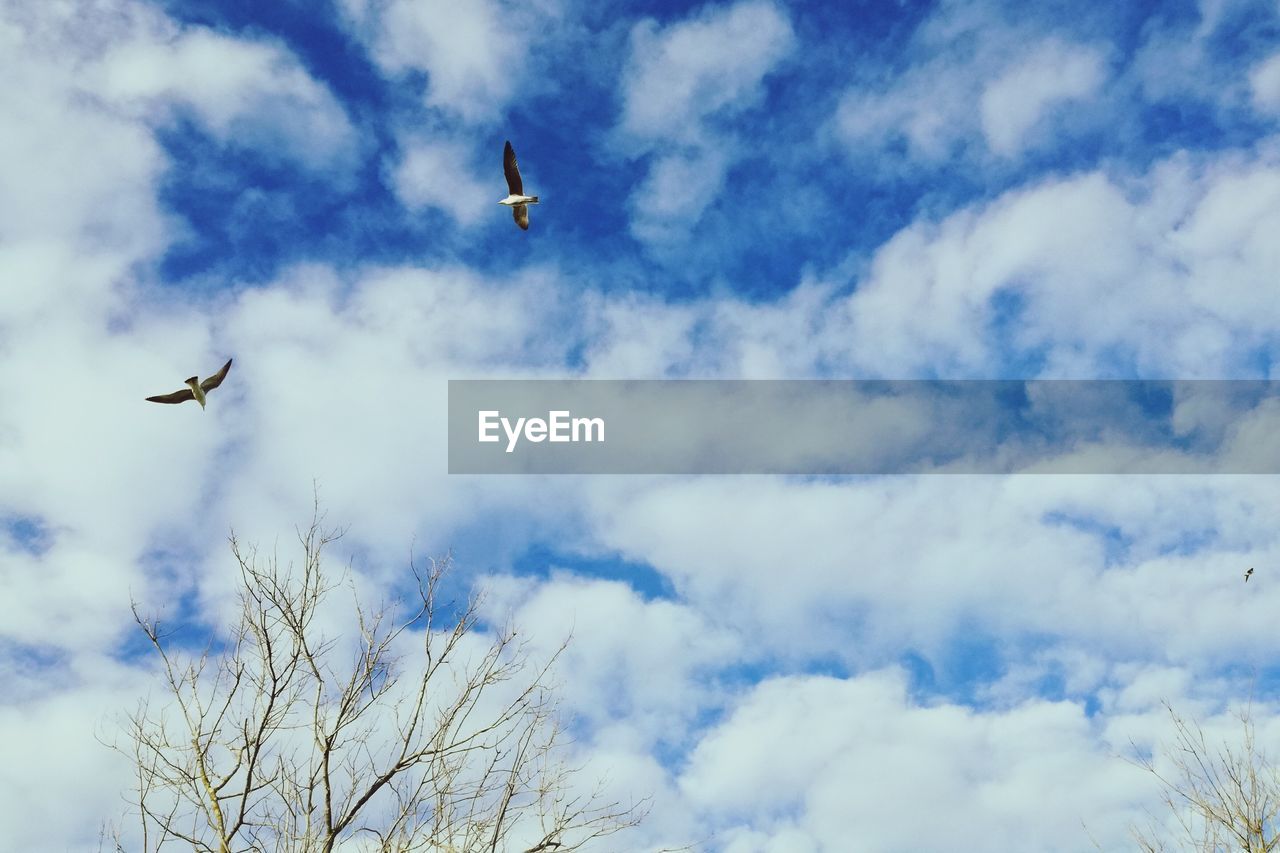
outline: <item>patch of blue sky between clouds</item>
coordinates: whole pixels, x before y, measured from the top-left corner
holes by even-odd
[[[1103,545],[1104,567],[1121,565],[1128,561],[1133,543],[1133,536],[1126,533],[1122,526],[1093,517],[1075,514],[1065,511],[1055,511],[1044,514],[1042,522],[1049,526],[1063,525],[1096,536]]]
[[[155,543],[137,558],[139,571],[138,588],[125,589],[117,602],[120,616],[129,615],[129,621],[120,623],[120,632],[110,654],[119,662],[134,665],[149,664],[155,652],[150,642],[127,609],[131,605],[135,607],[137,616],[156,625],[166,648],[198,654],[207,649],[215,653],[227,648],[227,637],[221,626],[213,623],[208,600],[203,600],[200,579],[208,570],[193,548],[183,546],[188,536],[175,534],[168,543]],[[228,553],[224,559],[231,561]]]
[[[18,641],[8,637],[0,637],[0,676],[4,681],[6,689],[0,699],[0,708],[26,703],[73,688],[76,680],[74,674],[68,671],[69,653],[64,649],[34,641],[28,642]]]
[[[289,161],[223,143],[189,122],[168,127],[157,136],[163,142],[171,165],[159,189],[160,200],[181,219],[184,227],[158,264],[160,280],[186,288],[225,287],[229,283],[261,284],[279,276],[289,265],[322,259],[340,267],[368,261],[403,259],[403,248],[384,255],[386,242],[403,243],[413,240],[413,230],[405,225],[394,202],[376,187],[376,180],[365,175],[357,187],[338,185]],[[361,199],[355,211],[351,207],[354,198]]]
[[[545,543],[534,543],[511,563],[511,568],[517,575],[547,578],[558,571],[595,579],[619,581],[628,585],[647,602],[657,599],[675,600],[676,592],[669,578],[663,576],[646,563],[627,560],[617,555],[595,555],[567,552]]]
[[[966,620],[958,624],[943,646],[930,652],[908,650],[901,657],[911,676],[911,690],[921,702],[944,700],[960,705],[979,707],[983,705],[978,696],[984,687],[997,680],[1004,671],[1011,656],[1010,640],[985,631],[977,621]]]
[[[10,545],[32,556],[38,557],[45,553],[53,544],[53,533],[44,520],[38,517],[18,515],[0,516],[0,529]]]

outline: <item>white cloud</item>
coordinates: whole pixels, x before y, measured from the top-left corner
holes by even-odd
[[[883,92],[856,85],[842,98],[834,118],[836,130],[841,139],[856,152],[875,157],[897,139],[904,139],[911,157],[927,161],[940,161],[951,155],[952,147],[968,133],[971,111],[966,105],[973,102],[972,86],[957,74],[939,69],[936,73],[912,72]]]
[[[1268,339],[1280,314],[1265,293],[1278,255],[1264,234],[1277,225],[1280,169],[1273,157],[1263,155],[1196,164],[1181,155],[1154,167],[1147,175],[1123,185],[1096,171],[1013,191],[988,204],[961,210],[936,223],[920,221],[898,233],[874,255],[869,273],[849,300],[853,360],[878,375],[911,375],[929,365],[947,375],[990,375],[1005,348],[1045,354],[1047,375],[1089,377],[1106,355],[1130,359],[1138,374],[1205,378],[1234,375],[1250,360],[1250,349]],[[996,299],[1015,294],[1022,302],[1017,324],[1004,341],[992,334]]]
[[[722,112],[730,113],[747,107],[759,98],[762,80],[794,47],[794,37],[787,16],[772,3],[761,0],[743,0],[732,6],[707,6],[699,15],[662,29],[651,19],[634,26],[631,36],[631,54],[623,81],[623,111],[619,130],[636,138],[666,141],[697,139],[704,122]]]
[[[998,78],[988,84],[982,94],[980,105],[983,131],[990,149],[1003,156],[1013,156],[1021,152],[1028,143],[1028,134],[1047,112],[1060,102],[1085,98],[1098,90],[1105,78],[1102,60],[1097,52],[1051,41],[1040,46],[1024,61],[1008,69]]]
[[[1260,112],[1271,114],[1280,114],[1280,52],[1254,65],[1249,74],[1253,106]]]
[[[542,654],[551,653],[563,639],[573,637],[558,666],[559,695],[573,716],[589,721],[600,739],[611,742],[622,736],[628,748],[650,750],[657,743],[680,745],[701,712],[718,706],[721,698],[711,685],[709,675],[739,659],[742,640],[723,627],[709,621],[709,614],[673,601],[643,601],[629,586],[618,582],[579,579],[561,571],[542,584],[510,578],[492,579],[486,586],[492,593],[485,606],[500,620],[509,612]]]
[[[1,638],[75,650],[109,644],[122,629],[127,603],[112,591],[127,590],[146,574],[136,561],[155,528],[192,509],[201,478],[180,475],[190,454],[217,443],[211,430],[182,437],[169,433],[157,422],[135,422],[136,404],[185,377],[208,341],[180,299],[153,311],[136,308],[143,288],[134,278],[138,263],[164,248],[169,232],[153,191],[167,163],[147,129],[113,113],[84,93],[93,76],[84,63],[106,47],[99,41],[83,43],[79,27],[96,17],[63,19],[54,7],[40,7],[46,11],[0,21],[0,65],[11,84],[0,93],[0,110],[8,119],[0,141],[0,180],[7,188],[0,210],[0,281],[6,282],[0,306],[0,394],[7,402],[0,416],[0,513],[35,518],[49,530],[49,551],[39,558],[14,552],[0,570],[6,590]],[[133,20],[124,14],[104,22],[98,38]],[[52,44],[61,44],[81,61],[62,62]],[[112,335],[112,329],[129,329],[137,338]],[[167,370],[171,357],[187,364]]]
[[[910,56],[919,58],[886,80],[883,69],[864,70],[855,65],[855,81],[841,99],[832,122],[836,133],[860,166],[893,174],[924,166],[935,167],[965,157],[982,161],[987,151],[1009,159],[1036,145],[1061,144],[1079,129],[1074,125],[1056,126],[1057,136],[1032,133],[1038,124],[1070,102],[1101,95],[1106,76],[1101,49],[1011,24],[982,8],[953,5],[942,5],[915,33]],[[902,146],[910,159],[903,163]]]
[[[417,532],[439,534],[486,510],[485,493],[500,507],[510,494],[521,495],[540,488],[532,479],[510,482],[510,489],[490,489],[464,478],[450,479],[445,490],[424,490],[423,484],[446,473],[447,379],[484,376],[518,361],[521,374],[537,376],[542,366],[562,363],[569,341],[557,336],[565,307],[549,273],[530,270],[506,283],[488,281],[458,267],[433,271],[402,268],[368,270],[353,280],[341,280],[323,266],[292,269],[273,287],[245,292],[223,319],[226,338],[243,362],[244,408],[237,413],[240,464],[226,482],[230,502],[238,508],[224,520],[262,515],[261,533],[309,506],[312,478],[319,480],[332,515],[361,530],[362,541],[390,549],[378,555],[400,560],[404,546]],[[263,476],[280,485],[266,493],[258,487]],[[365,501],[368,494],[379,494],[389,505]]]
[[[86,102],[79,90],[88,80],[81,69],[61,61],[26,29],[0,17],[0,72],[9,83],[0,90],[0,111],[5,116],[6,132],[0,135],[0,181],[4,186],[5,203],[0,206],[0,232],[7,245],[1,260],[6,282],[23,282],[25,286],[8,288],[2,310],[33,309],[55,291],[36,283],[46,275],[75,281],[81,298],[91,298],[99,277],[110,279],[122,265],[145,250],[154,250],[163,238],[164,222],[151,191],[151,183],[166,165],[162,151],[145,129]],[[70,240],[91,256],[85,265],[55,250],[56,242]],[[93,268],[94,285],[85,286],[86,266]]]
[[[671,303],[655,298],[630,294],[588,300],[584,318],[588,374],[594,378],[676,377],[685,378],[743,377],[756,379],[813,378],[819,365],[840,365],[848,363],[847,314],[832,309],[834,285],[806,279],[784,298],[774,302],[750,302],[729,298],[710,298],[684,303]]]
[[[0,242],[0,353],[0,518],[27,517],[47,531],[42,552],[32,555],[0,536],[0,666],[12,691],[0,717],[14,773],[0,773],[6,842],[29,848],[96,850],[98,821],[118,812],[126,767],[92,738],[105,713],[127,708],[146,691],[149,677],[130,666],[117,673],[109,657],[132,628],[128,599],[174,602],[190,588],[206,555],[222,550],[226,527],[203,529],[199,520],[219,477],[218,454],[234,432],[241,363],[206,412],[193,406],[160,409],[142,398],[175,388],[192,372],[210,373],[227,354],[217,330],[222,300],[156,291],[145,277],[172,234],[155,196],[167,163],[149,125],[148,98],[181,100],[184,83],[196,90],[186,102],[225,132],[236,132],[239,110],[267,106],[245,89],[278,84],[285,100],[296,95],[306,110],[310,91],[284,66],[252,66],[247,72],[281,71],[278,80],[213,73],[218,84],[199,79],[210,68],[190,59],[199,35],[151,55],[156,75],[184,73],[150,88],[146,74],[132,78],[130,94],[104,95],[100,72],[151,37],[167,38],[173,27],[132,5],[40,4],[0,10],[0,67],[9,83],[0,94],[7,129],[0,136]],[[231,62],[283,55],[251,46],[246,54],[218,39]],[[81,804],[71,820],[47,809],[61,797]],[[327,124],[303,125],[323,152]],[[40,661],[33,672],[22,660]]]
[[[469,167],[470,150],[459,142],[412,138],[401,141],[403,156],[390,170],[391,183],[401,201],[411,209],[430,206],[446,210],[461,226],[475,225],[497,209],[493,205],[501,195],[502,180],[481,181]],[[496,166],[491,171],[493,178],[498,175]]]
[[[699,306],[671,305],[660,299],[631,294],[614,299],[607,299],[597,296],[589,301],[585,315],[588,325],[588,374],[594,378],[612,378],[617,379],[685,375],[699,355],[690,338],[694,326],[705,313]]]
[[[1242,560],[1263,561],[1280,546],[1257,507],[1274,505],[1274,496],[1249,478],[1127,478],[1124,489],[1110,489],[1107,478],[953,476],[874,480],[853,484],[781,482],[768,478],[658,482],[616,490],[597,488],[591,506],[597,538],[633,561],[648,563],[670,578],[688,602],[709,611],[734,613],[733,626],[782,659],[803,660],[835,654],[856,667],[895,659],[907,647],[929,656],[940,654],[971,624],[1015,645],[1029,637],[1050,635],[1089,653],[1118,657],[1159,654],[1197,668],[1222,660],[1263,661],[1276,645],[1261,639],[1271,595],[1244,588]],[[1194,553],[1178,553],[1187,529],[1217,531],[1212,544]],[[1115,555],[1106,533],[1112,529],[1128,543]]]
[[[633,234],[644,243],[661,244],[692,226],[722,191],[725,175],[740,155],[738,138],[731,128],[731,117],[759,103],[764,78],[795,48],[795,38],[787,15],[768,0],[743,0],[735,5],[706,7],[700,14],[661,29],[652,19],[636,25],[631,32],[631,51],[621,85],[622,114],[614,135],[633,153],[654,156],[647,177],[630,198]]]
[[[349,166],[357,150],[356,132],[339,104],[325,87],[315,81],[288,51],[272,43],[243,41],[206,30],[191,29],[164,37],[144,37],[115,46],[94,71],[97,92],[132,115],[165,117],[175,106],[192,109],[209,131],[224,143],[255,148],[292,158],[313,169]]]
[[[1249,39],[1240,37],[1245,30],[1236,30],[1236,25],[1248,20],[1248,28],[1263,33],[1280,19],[1275,12],[1268,14],[1263,4],[1251,4],[1230,0],[1198,0],[1195,19],[1184,15],[1153,18],[1144,29],[1142,41],[1134,52],[1128,73],[1136,83],[1143,98],[1149,102],[1173,104],[1184,110],[1192,105],[1207,109],[1214,118],[1225,118],[1248,105],[1250,77],[1243,73],[1249,66],[1241,60],[1240,48],[1225,45],[1248,45]]]
[[[919,707],[908,700],[902,675],[890,669],[849,679],[798,677],[765,681],[752,690],[725,720],[702,739],[681,779],[681,790],[714,822],[730,850],[823,850],[847,847],[851,830],[866,849],[893,850],[906,848],[1047,851],[1085,849],[1090,843],[1081,822],[1110,845],[1124,843],[1124,806],[1149,797],[1150,789],[1142,774],[1115,758],[1107,744],[1098,739],[1080,707],[1069,703],[1030,702],[1002,712],[980,713],[946,703]],[[926,803],[930,819],[920,821]]]
[[[469,123],[493,122],[519,89],[536,78],[536,51],[549,25],[560,16],[559,2],[508,2],[504,0],[477,0],[462,5],[441,0],[342,0],[342,7],[355,32],[369,47],[371,58],[389,75],[421,70],[427,73],[425,102]]]
[[[654,156],[645,179],[631,194],[632,232],[642,242],[653,244],[671,243],[687,236],[690,225],[697,222],[703,212],[722,192],[731,159],[722,148],[694,148],[685,153]]]
[[[115,724],[115,713],[131,710],[153,682],[145,671],[123,668],[103,656],[85,654],[73,676],[50,694],[17,702],[0,702],[0,730],[6,737],[6,765],[14,770],[0,773],[0,815],[5,827],[5,845],[15,849],[49,849],[90,851],[99,850],[99,819],[116,817],[123,804],[122,797],[133,783],[129,762],[94,739],[97,734],[109,738]],[[39,675],[43,681],[57,676],[49,668]],[[68,810],[67,802],[75,802],[75,810]],[[15,691],[10,700],[23,695]],[[18,686],[8,677],[5,683]]]

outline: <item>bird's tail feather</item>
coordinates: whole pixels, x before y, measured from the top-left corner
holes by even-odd
[[[534,204],[539,203],[539,199],[537,195],[532,197],[530,197],[526,203]]]

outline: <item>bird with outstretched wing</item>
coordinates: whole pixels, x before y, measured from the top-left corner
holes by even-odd
[[[227,375],[234,359],[229,359],[218,372],[201,382],[198,376],[193,376],[185,380],[188,387],[168,394],[147,397],[146,401],[168,404],[177,404],[191,400],[196,400],[203,410],[206,402],[206,394],[219,386]]]
[[[498,202],[511,207],[514,220],[522,230],[528,230],[529,224],[528,205],[540,203],[538,196],[529,196],[524,194],[522,182],[515,153],[510,141],[505,142],[503,162],[504,172],[509,192],[507,197]]]

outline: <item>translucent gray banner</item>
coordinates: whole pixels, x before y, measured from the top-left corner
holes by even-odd
[[[672,380],[450,380],[449,385],[449,473],[458,474],[762,474],[839,475],[946,473],[1181,474],[1280,474],[1280,382],[1262,380],[798,381]]]

